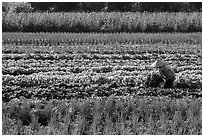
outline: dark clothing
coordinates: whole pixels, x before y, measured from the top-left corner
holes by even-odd
[[[160,67],[159,70],[161,76],[166,79],[174,79],[175,81],[176,77],[175,72],[172,70],[170,66],[162,66],[164,67]]]
[[[165,83],[164,88],[168,88],[172,87],[174,80],[171,79],[167,79]]]

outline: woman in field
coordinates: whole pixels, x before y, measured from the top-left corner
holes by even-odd
[[[158,59],[149,67],[158,68],[159,70],[159,72],[161,76],[165,81],[164,88],[168,88],[172,87],[173,83],[176,78],[175,72],[172,70],[170,66],[166,65],[166,63],[160,59]]]

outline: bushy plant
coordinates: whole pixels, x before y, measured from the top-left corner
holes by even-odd
[[[30,3],[26,2],[8,2],[7,7],[7,12],[12,13],[28,12],[34,11],[33,10],[33,9]]]
[[[161,86],[161,85],[164,81],[160,74],[158,73],[160,72],[153,72],[148,75],[145,83],[147,87],[157,87]]]

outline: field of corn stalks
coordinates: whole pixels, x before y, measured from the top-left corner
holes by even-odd
[[[201,13],[136,13],[136,19],[134,13],[27,13],[9,14],[3,13],[2,55],[2,134],[7,135],[61,135],[65,134],[78,135],[152,135],[156,134],[169,135],[202,135],[202,55],[201,51],[202,47],[201,32]],[[149,67],[158,57],[163,58],[168,65],[170,65],[176,74],[176,79],[172,88],[167,89],[163,89],[162,86],[157,86],[149,81],[149,76],[154,70]],[[134,32],[178,32],[176,33],[132,33]],[[179,32],[193,32],[191,33],[177,33]],[[164,23],[160,20],[168,20]],[[48,33],[42,31],[54,32]]]
[[[166,12],[156,13],[150,13],[146,12],[142,13],[138,12],[110,12],[106,13],[102,12],[80,13],[72,13],[74,12],[66,13],[61,12],[55,13],[40,13],[36,12],[34,13],[3,13],[2,18],[2,26],[4,32],[14,32],[18,31],[23,32],[106,32],[110,33],[123,32],[134,32],[132,33],[141,32],[202,32],[202,12],[184,13],[183,12],[177,13],[170,13]]]

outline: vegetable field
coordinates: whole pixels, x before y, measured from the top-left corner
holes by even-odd
[[[30,33],[3,33],[2,58],[2,88],[3,111],[2,134],[118,134],[202,134],[202,72],[201,33],[160,33],[158,34],[130,33]],[[147,87],[146,82],[148,75],[152,70],[148,67],[159,57],[163,58],[173,69],[177,75],[173,88],[165,89],[158,87]]]

